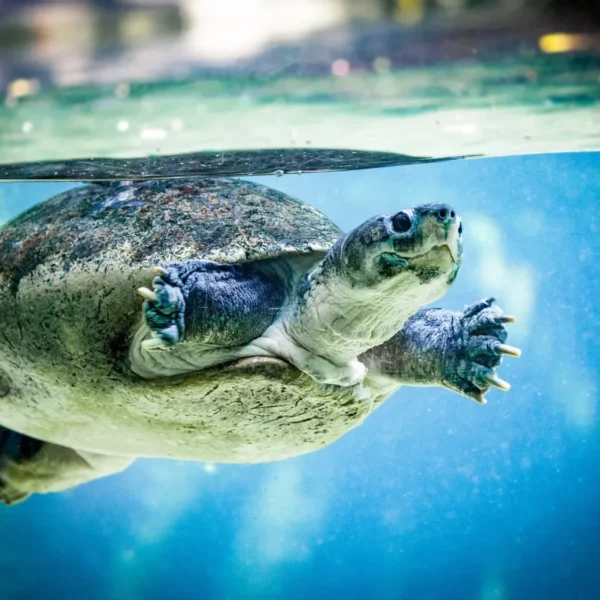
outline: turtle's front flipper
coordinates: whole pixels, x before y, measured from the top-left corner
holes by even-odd
[[[98,478],[122,471],[131,464],[132,458],[103,455],[81,451],[41,441],[0,426],[0,503],[11,505],[25,500],[33,493],[59,492]]]
[[[504,325],[515,321],[514,317],[504,315],[501,309],[492,305],[494,299],[489,298],[468,306],[463,312],[438,309],[426,309],[419,311],[407,321],[401,331],[380,347],[372,349],[362,357],[372,370],[390,376],[401,384],[423,386],[441,385],[482,404],[486,403],[485,396],[492,386],[507,391],[511,386],[498,377],[495,371],[504,355],[518,357],[522,353],[518,349],[505,344],[508,335]]]
[[[153,290],[142,288],[138,291],[145,300],[143,310],[146,323],[154,337],[142,343],[148,350],[171,346],[185,338],[217,347],[241,346],[260,336],[276,317],[283,302],[283,289],[279,284],[248,265],[229,265],[205,261],[189,261],[155,269],[157,275],[153,281]]]
[[[251,345],[275,320],[285,300],[284,286],[273,277],[268,276],[249,264],[229,265],[206,261],[188,261],[155,268],[156,276],[153,281],[153,289],[141,288],[137,291],[145,300],[143,304],[144,325],[139,329],[130,349],[130,363],[134,372],[144,377],[168,376],[205,368],[252,355],[277,355],[264,348]]]

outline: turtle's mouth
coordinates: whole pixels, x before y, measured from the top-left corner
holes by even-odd
[[[416,260],[422,260],[430,258],[432,254],[434,255],[440,252],[447,254],[453,264],[456,264],[460,262],[460,251],[457,247],[453,248],[447,244],[433,246],[426,252],[409,256],[403,255],[398,252],[384,254],[394,257],[393,262],[398,263],[407,263]]]

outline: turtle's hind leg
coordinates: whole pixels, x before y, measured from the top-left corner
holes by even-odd
[[[0,426],[0,503],[11,505],[24,501],[33,493],[59,492],[89,481],[121,471],[131,464],[133,459],[129,457],[104,455],[81,451],[39,440]]]
[[[5,477],[5,473],[10,469],[11,465],[17,465],[32,460],[42,447],[43,443],[39,440],[0,426],[0,501],[7,505],[18,503],[26,499],[30,494],[27,492],[16,488],[9,483]]]

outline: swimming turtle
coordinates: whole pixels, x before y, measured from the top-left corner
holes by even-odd
[[[519,356],[519,350],[507,345],[505,323],[513,321],[487,298],[458,312],[421,308],[445,294],[457,276],[462,257],[462,221],[447,204],[429,204],[371,218],[346,235],[313,207],[278,191],[242,180],[197,178],[85,185],[54,197],[24,212],[0,230],[0,497],[6,504],[22,500],[33,492],[57,491],[123,469],[136,457],[166,457],[199,461],[247,463],[278,460],[323,448],[360,423],[402,384],[443,386],[481,403],[490,387],[509,388],[494,372],[504,354]]]

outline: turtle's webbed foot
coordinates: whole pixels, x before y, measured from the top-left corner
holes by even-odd
[[[138,293],[144,298],[143,311],[146,323],[154,337],[144,341],[141,345],[147,350],[165,349],[172,346],[183,339],[184,329],[185,301],[181,290],[177,283],[177,275],[161,267],[155,267],[157,275],[153,281],[153,290],[143,287],[138,289]]]
[[[499,307],[492,305],[494,298],[488,298],[468,306],[459,316],[459,328],[454,330],[457,345],[455,359],[450,361],[451,365],[444,374],[445,383],[451,388],[481,404],[486,403],[485,396],[492,386],[508,392],[510,385],[498,377],[496,370],[504,355],[518,357],[522,354],[519,349],[505,344],[508,335],[504,325],[516,321],[514,317],[505,315]]]

